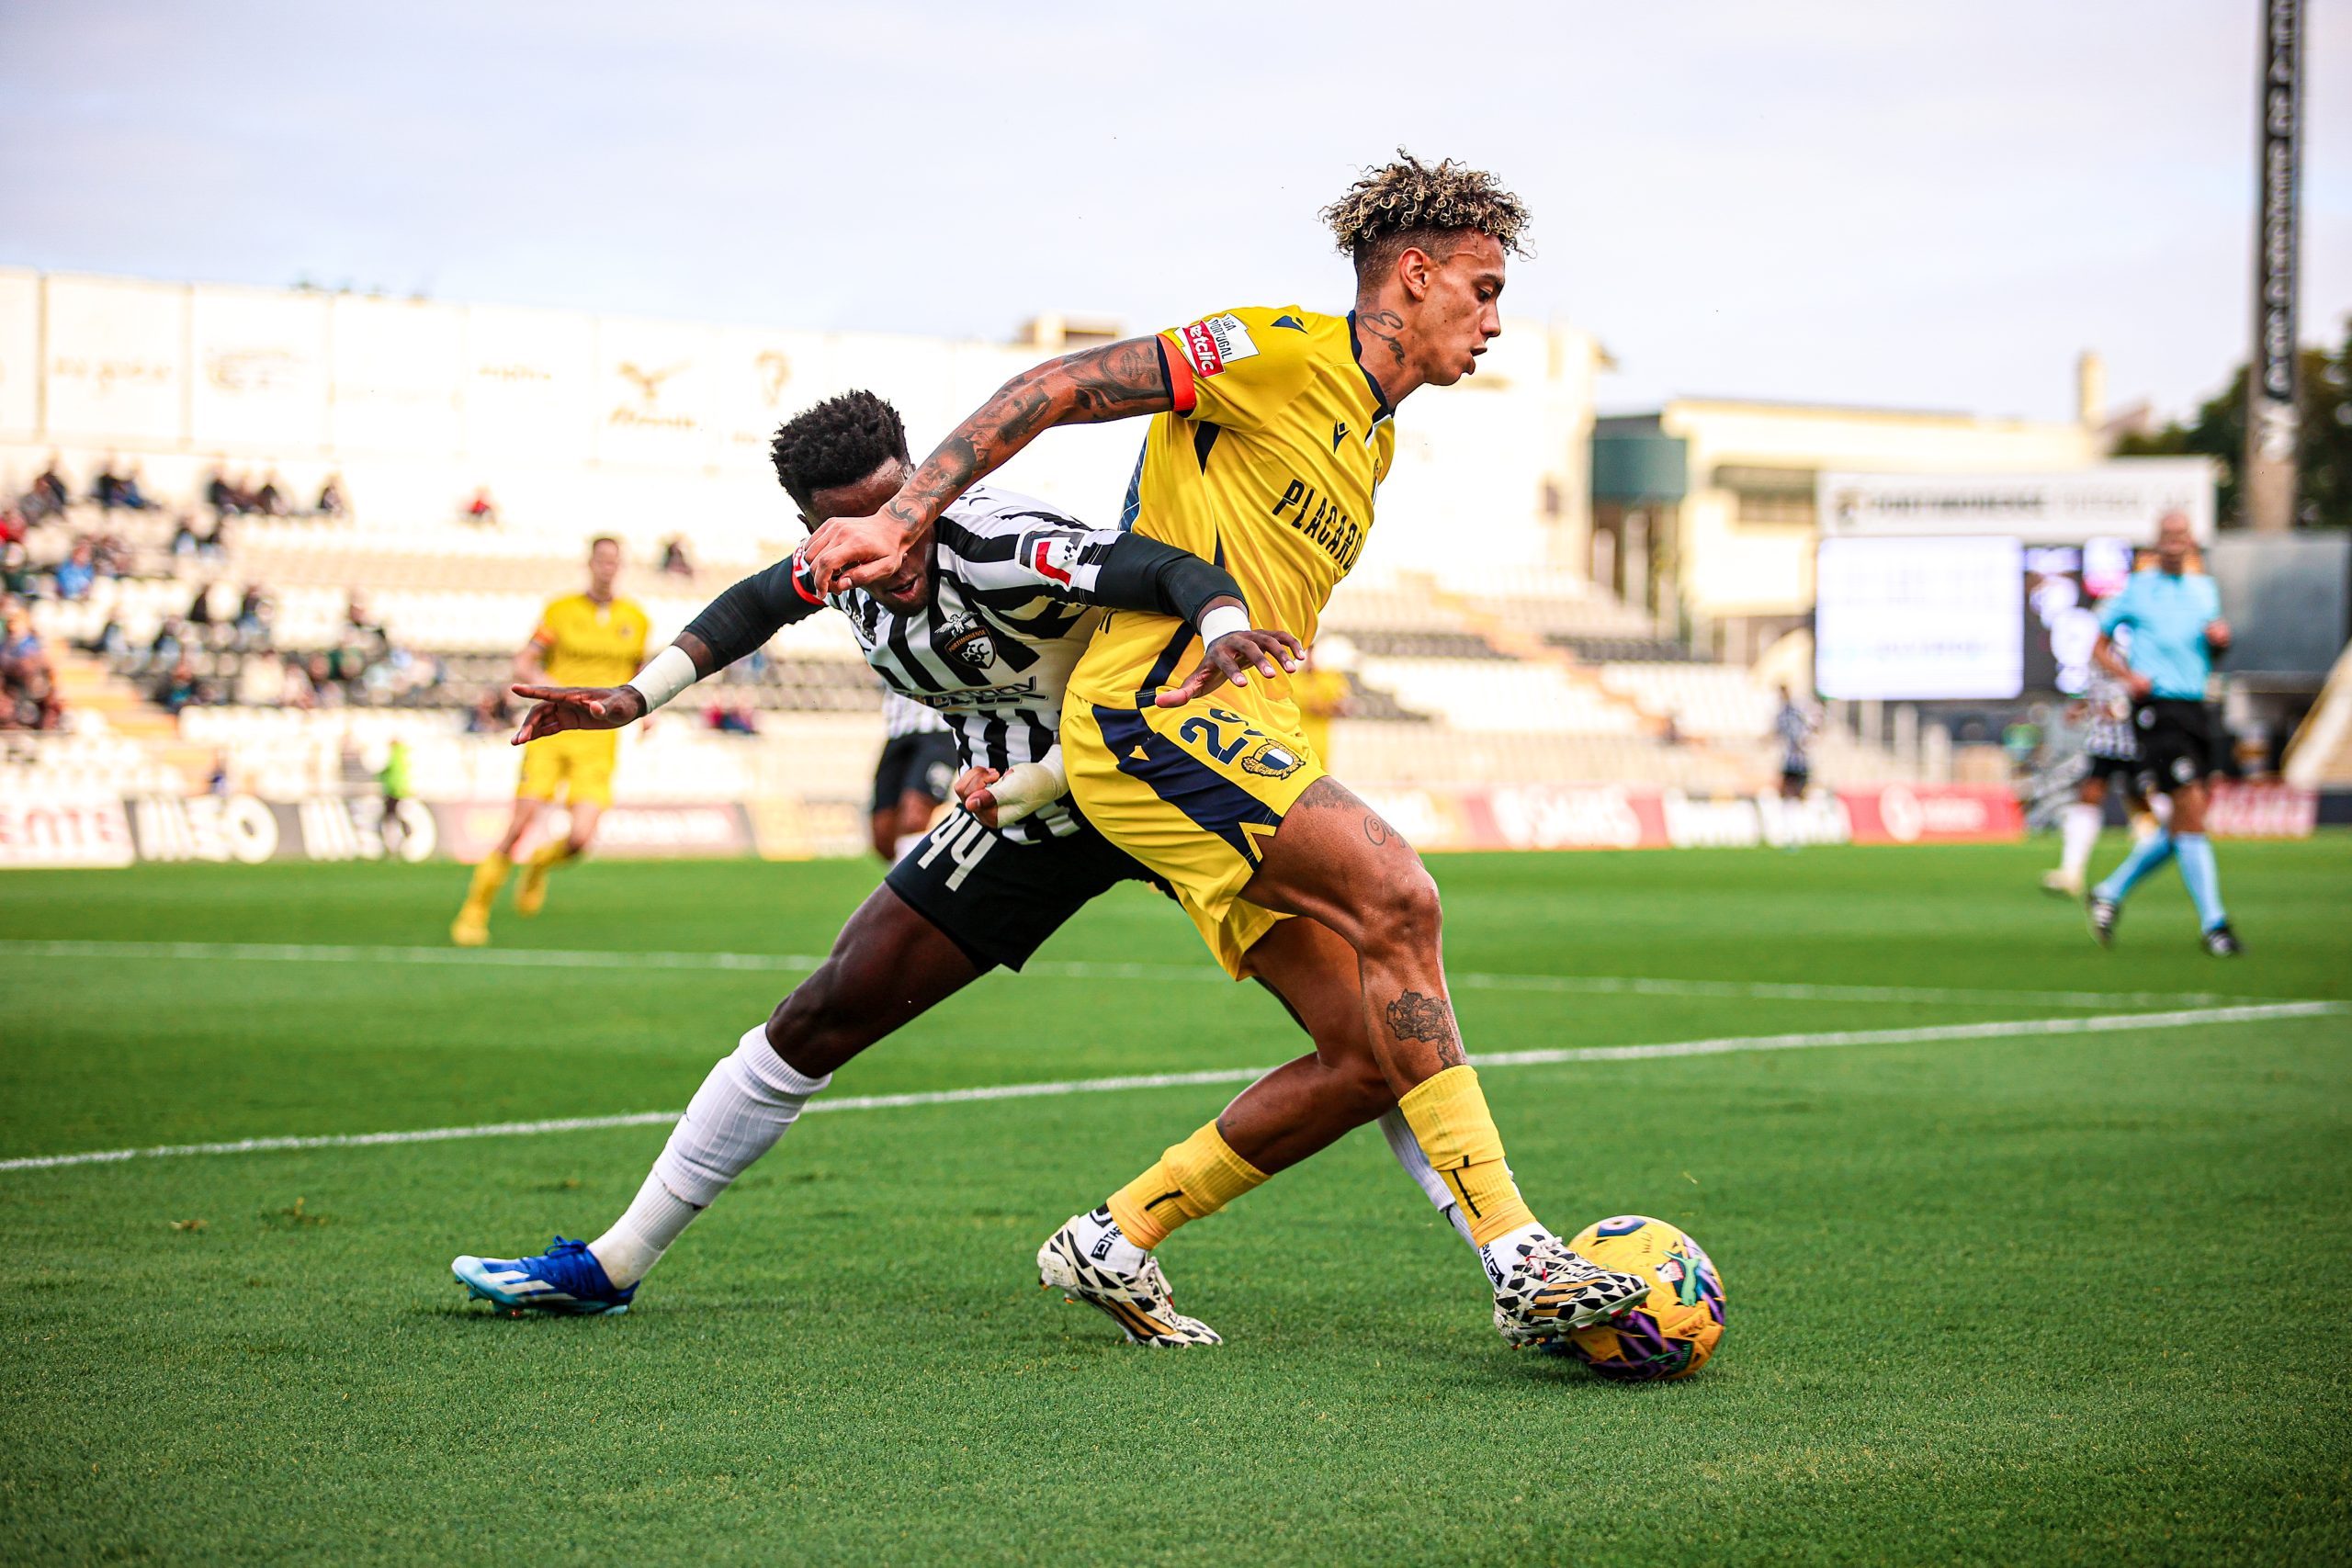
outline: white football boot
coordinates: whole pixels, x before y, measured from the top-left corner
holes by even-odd
[[[1113,1268],[1100,1254],[1108,1254],[1117,1233],[1105,1207],[1091,1213],[1074,1216],[1042,1246],[1036,1258],[1042,1286],[1061,1290],[1068,1301],[1092,1305],[1117,1323],[1130,1343],[1163,1348],[1217,1345],[1222,1337],[1202,1322],[1174,1311],[1171,1291],[1156,1259],[1145,1253],[1141,1266],[1130,1272]],[[1089,1235],[1100,1238],[1091,1249],[1084,1243]]]
[[[1517,1258],[1499,1270],[1492,1260],[1487,1265],[1495,1293],[1495,1326],[1513,1345],[1537,1344],[1564,1337],[1571,1329],[1599,1324],[1643,1303],[1655,1282],[1639,1275],[1605,1269],[1571,1250],[1558,1237],[1546,1235],[1516,1244]]]

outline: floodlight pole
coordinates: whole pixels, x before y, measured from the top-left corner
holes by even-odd
[[[2256,530],[2286,531],[2294,525],[2297,493],[2298,396],[2297,289],[2302,0],[2265,0],[2260,60],[2254,344],[2248,381],[2247,435],[2242,494],[2245,521]]]

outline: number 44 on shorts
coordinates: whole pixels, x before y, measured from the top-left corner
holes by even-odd
[[[926,870],[944,853],[957,869],[949,874],[944,885],[948,891],[956,891],[998,841],[998,838],[976,818],[959,808],[948,814],[928,835],[928,845],[916,863]]]

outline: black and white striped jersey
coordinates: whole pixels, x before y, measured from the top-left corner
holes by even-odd
[[[901,695],[886,684],[884,688],[883,716],[886,739],[897,739],[910,735],[946,732],[949,727],[933,709]]]
[[[1030,497],[990,487],[975,487],[945,509],[936,525],[931,594],[923,609],[899,615],[859,589],[814,599],[795,559],[795,585],[808,615],[825,602],[846,615],[865,657],[894,694],[938,716],[955,736],[963,765],[1002,769],[1042,759],[1057,743],[1063,688],[1102,614],[1090,600],[1103,556],[1122,536],[1116,529],[1094,529]],[[1015,842],[1069,834],[1079,826],[1064,799],[1002,830]]]
[[[2132,705],[2127,686],[2102,668],[2094,666],[2084,694],[2088,716],[2084,749],[2092,757],[2107,761],[2136,761],[2140,753],[2132,720]]]

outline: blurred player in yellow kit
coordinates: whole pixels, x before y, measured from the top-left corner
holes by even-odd
[[[513,816],[499,843],[476,869],[467,898],[451,927],[451,941],[464,947],[487,943],[491,905],[514,867],[513,853],[546,807],[561,793],[570,812],[569,832],[535,852],[526,863],[514,899],[516,914],[531,917],[543,907],[548,874],[583,853],[593,841],[603,809],[610,804],[617,733],[578,729],[535,741],[526,746]],[[618,686],[639,671],[644,662],[650,624],[642,606],[614,592],[623,557],[617,539],[601,536],[590,544],[588,591],[551,601],[515,661],[513,679],[518,694],[537,697],[548,688]]]

